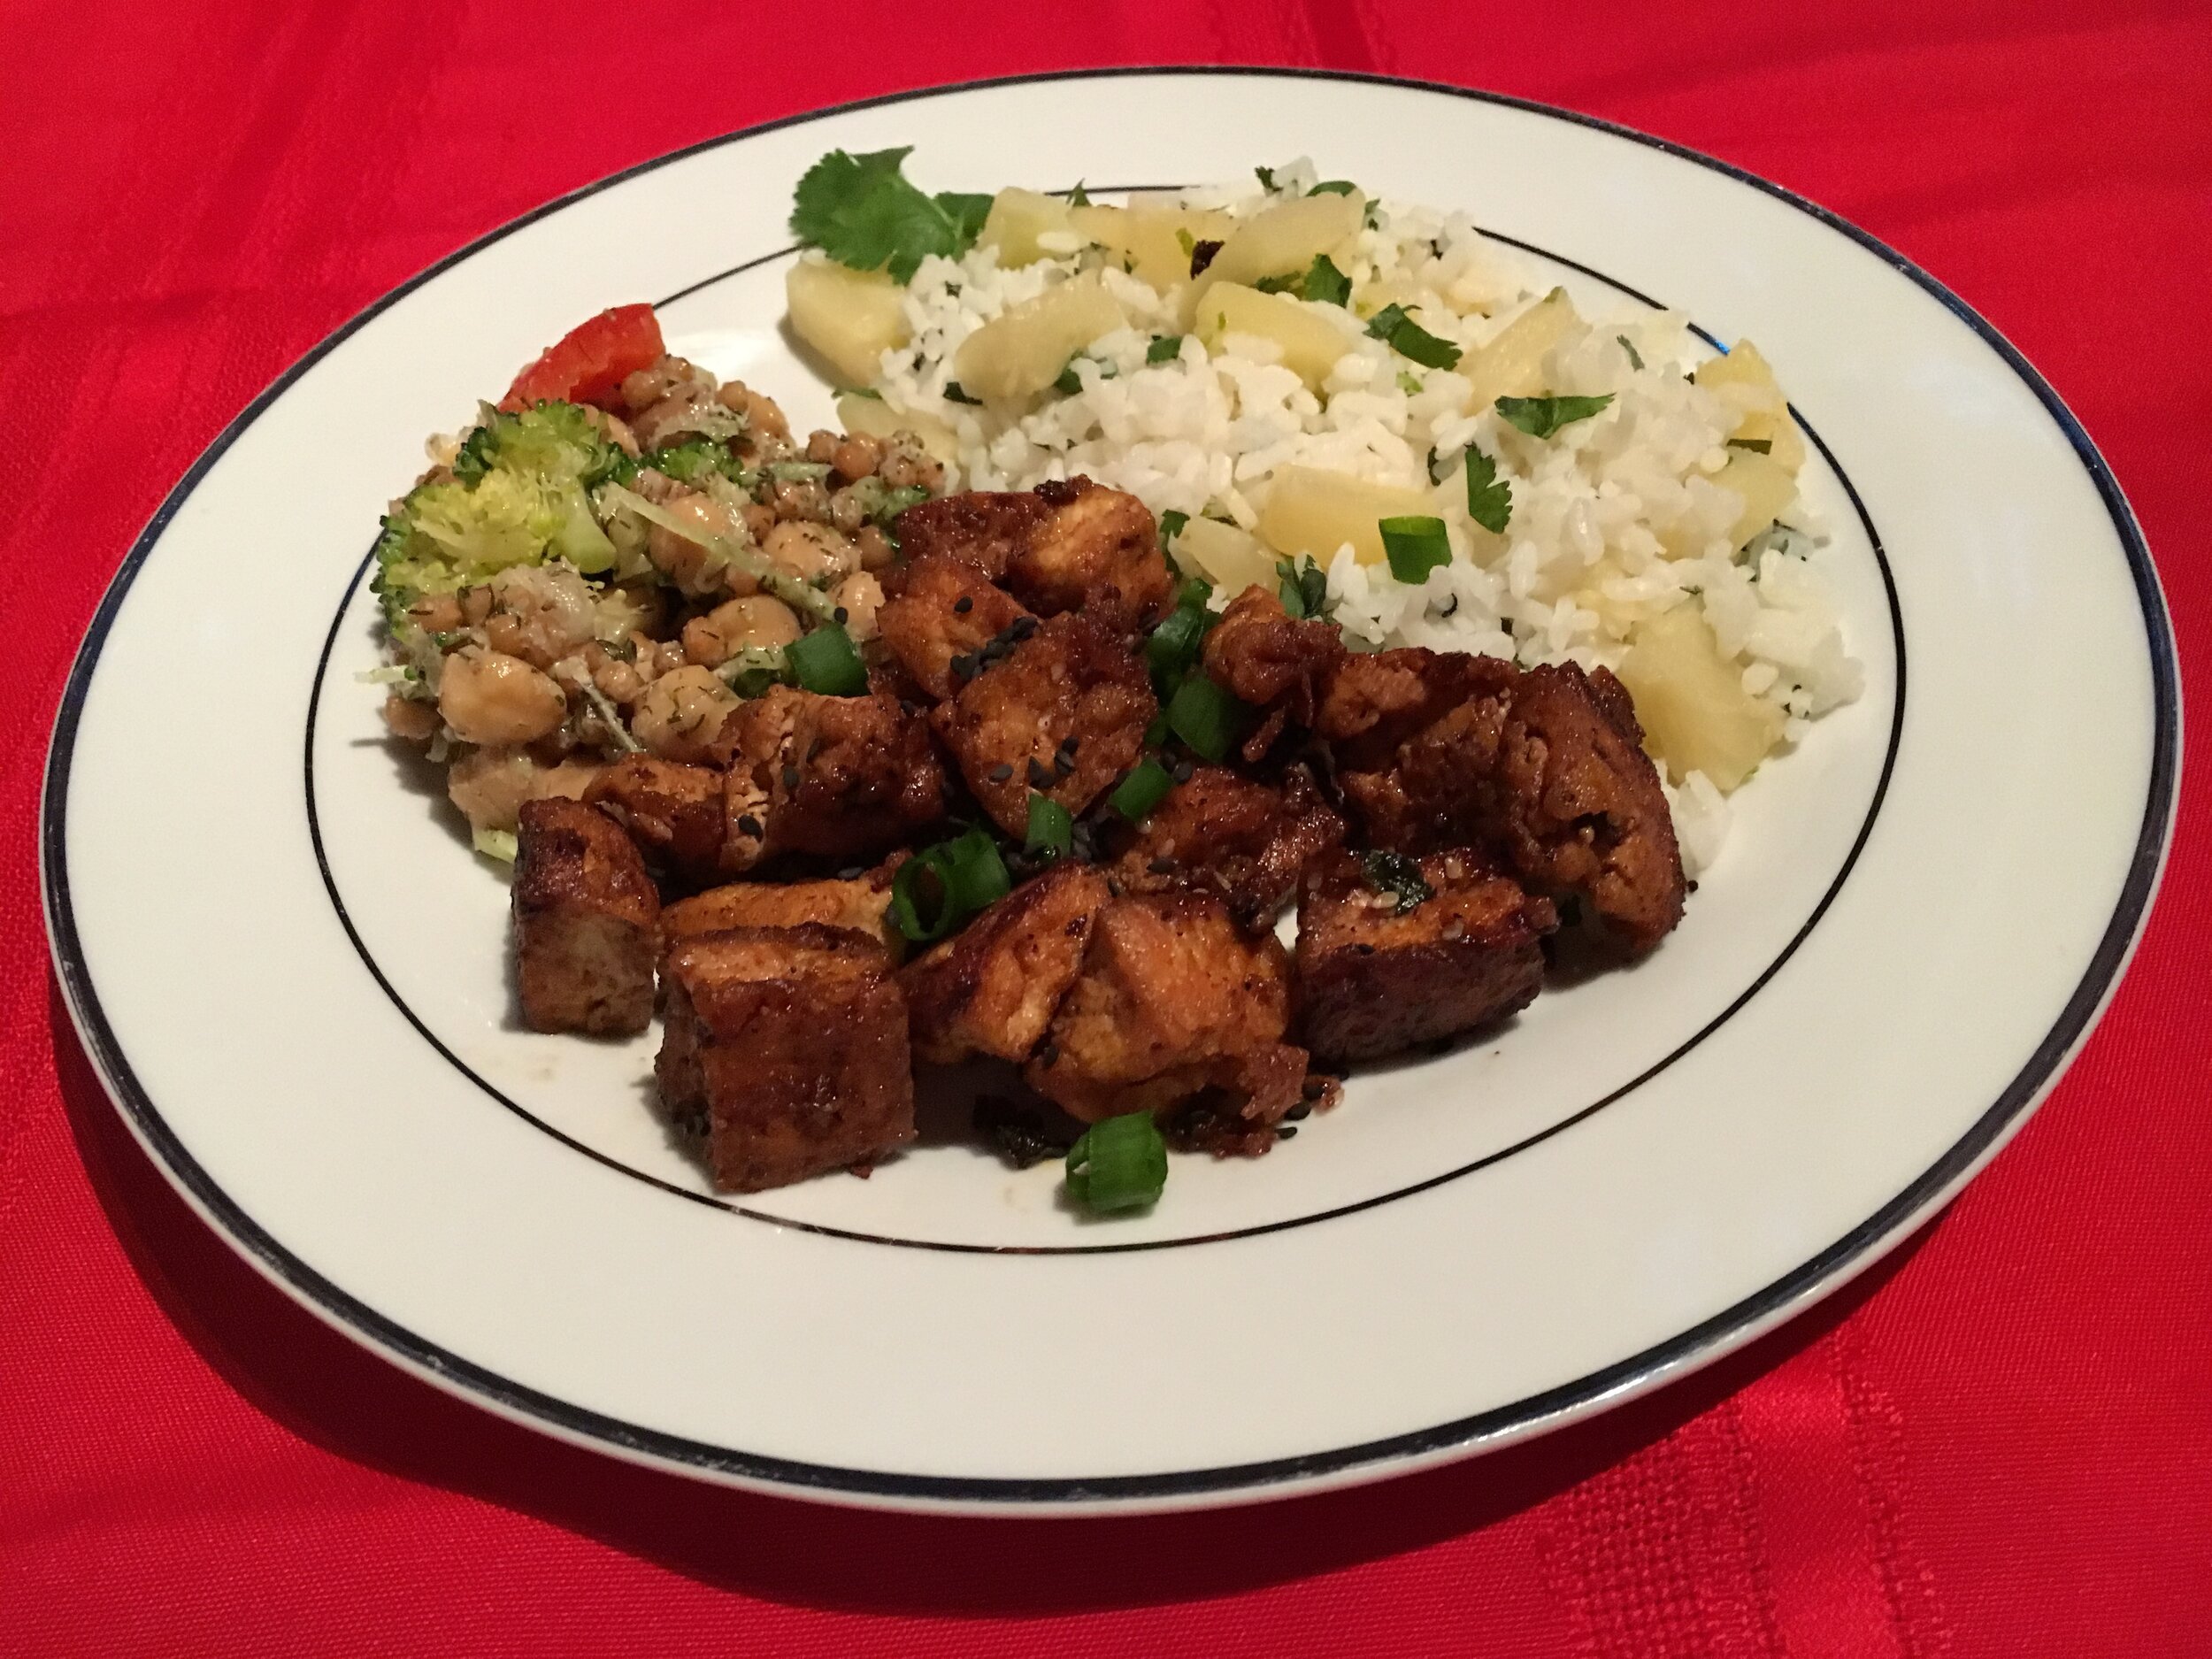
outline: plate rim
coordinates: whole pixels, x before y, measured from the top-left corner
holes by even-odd
[[[1632,127],[1532,99],[1429,81],[1356,71],[1256,65],[1168,65],[1038,72],[925,86],[794,113],[701,140],[589,181],[494,227],[387,290],[298,357],[219,431],[163,499],[111,578],[74,657],[58,707],[41,789],[40,863],[42,905],[56,975],[80,1040],[121,1117],[165,1179],[214,1231],[269,1280],[326,1323],[442,1389],[528,1427],[654,1467],[781,1494],[884,1507],[1060,1515],[1263,1500],[1475,1454],[1591,1414],[1720,1358],[1869,1267],[1991,1159],[2048,1094],[2116,992],[2148,918],[2171,845],[2183,742],[2177,658],[2162,588],[2139,524],[2093,441],[2049,383],[2000,331],[1917,264],[1819,204],[1728,162]],[[2038,399],[2093,483],[2128,563],[2150,658],[2153,741],[2143,818],[2112,916],[2059,1016],[2007,1087],[1947,1151],[1882,1208],[1793,1270],[1698,1325],[1577,1379],[1464,1418],[1347,1447],[1224,1467],[1087,1479],[941,1476],[852,1469],[745,1452],[639,1426],[511,1381],[407,1330],[325,1279],[267,1233],[192,1157],[138,1079],[102,1008],[74,923],[66,858],[67,796],[81,709],[108,634],[137,574],[174,517],[219,459],[303,375],[361,327],[430,280],[536,220],[643,173],[755,135],[868,109],[1022,84],[1217,75],[1340,81],[1444,96],[1508,108],[1604,133],[1695,164],[1788,204],[1867,250],[1931,296],[1988,345]]]

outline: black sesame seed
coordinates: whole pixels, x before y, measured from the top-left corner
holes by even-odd
[[[839,606],[833,609],[832,618],[833,621],[841,626],[846,624],[849,619],[849,612],[846,607]]]
[[[1011,624],[1007,633],[1014,641],[1025,641],[1036,633],[1040,626],[1038,618],[1033,616],[1025,615]]]
[[[1052,764],[1054,772],[1063,777],[1071,774],[1074,770],[1074,760],[1064,750],[1055,754]]]
[[[781,778],[784,787],[787,790],[795,790],[800,787],[802,774],[796,766],[786,766],[782,772]]]
[[[1078,751],[1079,745],[1079,737],[1071,734],[1062,741],[1058,752],[1065,755],[1071,758]]]
[[[1356,953],[1362,956],[1371,956],[1375,950],[1375,947],[1371,944],[1362,942],[1355,946]]]
[[[1177,784],[1187,783],[1193,776],[1194,770],[1193,763],[1187,758],[1177,764],[1172,772],[1172,777]]]
[[[1124,890],[1118,879],[1109,877],[1106,884],[1110,897],[1118,898],[1123,896]]]
[[[972,678],[977,671],[977,657],[972,654],[955,654],[950,662],[950,669],[956,679],[964,681]]]
[[[988,776],[992,782],[1003,782],[1010,780],[1013,773],[1013,768],[1010,763],[1002,763],[992,769]]]
[[[738,819],[737,826],[741,833],[748,837],[757,839],[765,834],[764,826],[758,818],[750,815],[742,815]]]
[[[1148,872],[1155,874],[1171,874],[1178,867],[1176,861],[1172,858],[1162,856],[1152,859],[1148,865]]]
[[[841,880],[856,880],[867,874],[867,868],[864,865],[847,866],[837,872],[837,878]]]
[[[1290,1108],[1285,1115],[1286,1119],[1293,1122],[1302,1121],[1310,1116],[1312,1109],[1310,1105],[1302,1102]]]
[[[1027,761],[1026,772],[1027,780],[1033,787],[1041,790],[1050,787],[1055,780],[1053,771],[1033,757]]]
[[[1278,1127],[1276,1131],[1277,1137],[1281,1140],[1287,1140],[1294,1137],[1299,1130],[1293,1125],[1286,1124]]]
[[[1059,1051],[1056,1042],[1048,1039],[1037,1051],[1037,1057],[1041,1064],[1049,1067],[1055,1064],[1059,1056]]]
[[[956,614],[966,614],[972,610],[974,602],[972,596],[964,595],[955,602],[953,608]]]
[[[1304,1082],[1302,1092],[1307,1100],[1317,1100],[1327,1092],[1328,1086],[1327,1079],[1318,1077],[1309,1077]]]

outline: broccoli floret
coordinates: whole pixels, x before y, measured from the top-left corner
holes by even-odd
[[[638,464],[609,437],[592,411],[574,403],[543,400],[518,413],[505,413],[488,404],[480,407],[479,425],[465,436],[451,466],[456,478],[465,483],[473,483],[495,469],[519,472],[550,480],[572,480],[588,491],[611,478],[619,482],[634,475]]]
[[[586,575],[609,571],[616,562],[616,549],[598,524],[579,480],[511,469],[503,459],[470,482],[445,479],[419,486],[385,518],[376,553],[378,569],[373,586],[383,603],[388,622],[396,626],[417,599],[475,586],[510,565],[540,564],[549,557],[562,557]]]
[[[649,451],[641,464],[681,483],[695,483],[710,475],[718,475],[749,490],[757,482],[757,476],[745,469],[722,441],[696,436],[683,442]]]

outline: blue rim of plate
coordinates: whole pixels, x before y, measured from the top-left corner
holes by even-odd
[[[926,1504],[1019,1507],[1033,1510],[1280,1490],[1333,1475],[1479,1448],[1547,1426],[1720,1356],[1824,1286],[1831,1288],[1871,1261],[2003,1139],[2048,1090],[2118,982],[2156,892],[2177,802],[2181,743],[2178,676],[2170,619],[2148,548],[2114,476],[2079,422],[2021,352],[1954,293],[1905,257],[1824,207],[1732,165],[1629,127],[1529,100],[1433,82],[1356,72],[1253,65],[1166,65],[1032,73],[916,88],[780,119],[679,149],[579,188],[488,232],[396,287],[311,348],[240,412],[195,461],[144,527],[108,588],[76,657],[58,710],[43,791],[40,850],[47,920],[58,975],[80,1034],[118,1106],[168,1177],[251,1263],[324,1319],[465,1399],[570,1439],[682,1471],[807,1495]],[[1749,1297],[1665,1341],[1568,1383],[1467,1417],[1353,1446],[1218,1468],[1094,1478],[998,1479],[904,1474],[818,1464],[754,1454],[642,1428],[524,1386],[472,1363],[393,1322],[315,1272],[261,1228],[190,1156],[135,1075],[102,1009],[76,930],[66,864],[66,801],[80,710],[108,634],[135,576],[175,514],[219,458],[296,380],[364,325],[438,274],[546,215],[670,163],[752,136],[868,109],[1008,86],[1079,81],[1217,75],[1358,82],[1497,105],[1605,133],[1694,164],[1784,202],[1865,249],[1926,292],[1981,338],[2035,395],[2096,487],[2127,559],[2141,612],[2154,697],[2152,763],[2140,829],[2115,910],[2072,995],[2025,1064],[1970,1129],[1904,1190],[1834,1243]]]

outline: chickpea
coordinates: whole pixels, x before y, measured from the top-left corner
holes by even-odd
[[[879,440],[867,434],[849,434],[839,442],[830,459],[834,475],[841,483],[849,484],[874,472],[883,456],[883,449]]]
[[[648,554],[655,566],[668,575],[681,592],[698,597],[726,589],[741,595],[757,590],[755,579],[713,559],[704,545],[656,524],[648,534]],[[726,509],[707,495],[695,492],[671,500],[666,511],[710,534],[735,537],[739,529]]]
[[[465,741],[484,745],[511,745],[535,741],[558,728],[566,716],[566,699],[559,686],[544,672],[513,656],[501,652],[468,650],[449,657],[442,672],[438,705],[446,723]]]
[[[619,638],[636,631],[651,632],[658,626],[664,613],[664,589],[648,581],[636,581],[611,587],[598,597],[595,633],[601,636]]]
[[[726,408],[745,417],[748,422],[749,436],[787,440],[790,434],[788,422],[780,408],[772,399],[747,387],[741,382],[733,380],[724,384],[718,394],[718,401]]]
[[[886,597],[878,578],[864,570],[851,574],[837,586],[833,595],[833,605],[844,612],[843,625],[851,638],[859,642],[874,638],[877,633],[877,614]]]
[[[829,496],[819,482],[811,480],[779,480],[769,486],[769,504],[780,520],[826,522],[829,516]]]
[[[710,668],[694,665],[679,668],[657,679],[648,689],[632,722],[634,736],[656,756],[673,761],[697,762],[707,758],[708,748],[729,710],[737,705],[738,698]]]
[[[409,608],[408,619],[430,634],[457,632],[464,626],[460,601],[452,594],[425,596]]]
[[[615,445],[634,459],[641,453],[640,445],[629,426],[620,418],[610,412],[583,404],[585,418],[599,427]]]
[[[650,677],[656,680],[687,665],[687,660],[680,643],[674,641],[660,642],[654,646],[652,655],[653,673]]]
[[[626,708],[635,703],[643,695],[647,683],[632,664],[608,657],[593,670],[593,682],[598,690],[618,706]]]
[[[762,550],[770,560],[803,580],[811,580],[821,575],[836,581],[857,568],[858,558],[851,542],[828,526],[803,522],[787,522],[778,525],[763,541]]]
[[[831,495],[829,505],[829,522],[832,527],[849,536],[856,533],[865,521],[865,507],[850,488],[841,488]]]
[[[798,639],[801,631],[795,613],[781,602],[769,595],[757,595],[726,602],[704,617],[692,618],[683,629],[683,645],[691,664],[717,668],[744,649],[777,649]]]
[[[764,541],[778,522],[772,509],[757,503],[748,503],[741,511],[741,517],[749,533],[757,543]]]
[[[943,482],[944,472],[942,465],[924,452],[906,442],[895,440],[895,447],[879,465],[877,473],[886,486],[892,488],[921,488],[934,493]]]
[[[426,701],[407,698],[394,695],[387,698],[382,709],[382,716],[391,734],[404,741],[427,742],[439,729],[441,720],[436,706]]]
[[[893,564],[896,557],[896,552],[884,531],[877,526],[871,524],[863,526],[854,535],[853,540],[863,568],[871,572],[881,571]]]
[[[459,596],[460,609],[465,621],[468,626],[482,626],[490,612],[493,600],[492,591],[486,585],[465,589]]]
[[[578,573],[561,566],[513,566],[497,572],[490,583],[495,608],[487,622],[487,637],[493,649],[520,657],[539,668],[546,668],[593,639],[597,621],[594,594]]]
[[[474,749],[456,761],[447,775],[448,796],[475,830],[515,830],[519,805],[534,797],[538,769],[527,756],[512,747],[493,746]]]
[[[826,465],[832,462],[840,441],[837,434],[825,429],[818,429],[810,434],[804,454],[810,463]]]

